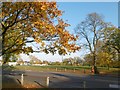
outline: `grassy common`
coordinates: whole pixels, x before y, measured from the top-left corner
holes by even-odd
[[[2,69],[13,70],[21,70],[36,71],[46,71],[61,72],[67,72],[71,73],[86,74],[92,74],[91,71],[91,66],[68,66],[54,65],[50,65],[46,66],[10,66],[8,67],[2,66]],[[120,68],[109,68],[109,71],[107,67],[98,67],[98,69],[101,75],[102,74],[109,74],[118,75],[119,72],[120,74]]]
[[[87,74],[91,74],[91,66],[68,66],[54,65],[50,65],[46,66],[15,66],[14,69],[19,70],[24,70],[39,71],[50,71],[65,72],[78,73],[83,74],[81,73]],[[107,67],[98,67],[99,72],[102,74],[118,74],[119,71],[120,73],[120,69],[118,68],[109,68],[109,71]]]

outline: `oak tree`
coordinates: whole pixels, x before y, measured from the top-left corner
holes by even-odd
[[[94,73],[97,73],[96,60],[96,55],[97,51],[98,47],[97,49],[98,44],[102,37],[102,35],[101,31],[106,28],[107,28],[107,27],[109,24],[105,22],[104,21],[102,17],[102,16],[97,13],[90,13],[92,14],[88,14],[84,21],[80,22],[81,23],[77,25],[75,29],[76,33],[83,39],[80,41],[85,41],[81,43],[84,45],[82,46],[88,47],[86,48],[90,51],[90,55],[91,53],[93,58],[92,61],[93,61]]]
[[[99,52],[97,55],[97,61],[96,62],[101,66],[107,66],[108,68],[109,71],[109,68],[113,61],[112,58],[112,54],[111,54],[107,52]]]
[[[112,31],[111,32],[107,38],[107,40],[105,44],[105,46],[111,47],[112,48],[117,51],[118,57],[119,62],[120,60],[120,29],[115,27],[111,27],[113,28],[108,28],[108,31]]]
[[[2,32],[0,35],[1,37],[2,35],[2,50],[0,50],[1,56],[5,57],[4,56],[10,53],[18,54],[20,53],[24,53],[29,54],[29,52],[39,52],[41,51],[46,53],[50,53],[54,54],[57,50],[60,55],[65,54],[67,54],[67,52],[74,52],[79,49],[81,48],[75,44],[77,37],[69,33],[67,29],[65,28],[69,26],[70,25],[66,23],[59,17],[62,15],[62,11],[58,9],[56,2],[2,2],[1,8],[2,12],[0,16],[1,20]],[[38,46],[37,49],[35,49],[31,46],[28,45],[28,43],[35,43],[39,44],[39,48]],[[4,63],[6,63],[6,58],[2,58],[4,59]]]
[[[108,29],[103,32],[107,31],[106,32],[106,34],[107,34],[109,35],[104,35],[105,39],[106,38],[104,46],[105,50],[112,54],[114,61],[114,63],[118,63],[115,65],[114,66],[118,67],[116,66],[120,66],[120,29],[114,26],[113,27],[107,28]]]

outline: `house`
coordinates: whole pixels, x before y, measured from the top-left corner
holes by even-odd
[[[0,66],[2,66],[2,60],[0,60]]]
[[[29,61],[24,61],[24,65],[31,65]]]
[[[47,66],[49,64],[31,64],[34,66]]]
[[[16,66],[17,64],[17,62],[8,62],[8,65],[11,66]]]
[[[17,63],[17,65],[24,65],[24,61],[22,60],[18,60]]]

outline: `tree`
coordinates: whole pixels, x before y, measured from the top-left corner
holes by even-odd
[[[82,59],[79,57],[75,57],[73,58],[75,61],[75,65],[82,65],[83,63],[83,59]]]
[[[84,61],[85,59],[84,64],[87,65],[92,66],[93,64],[93,55],[91,54],[86,54],[84,57]]]
[[[12,62],[16,62],[18,60],[18,56],[14,54],[12,56],[11,54],[10,61]]]
[[[79,24],[77,26],[75,29],[76,33],[82,38],[83,38],[83,39],[85,43],[83,43],[83,46],[86,46],[92,55],[93,57],[92,61],[93,60],[94,73],[96,74],[97,73],[96,60],[96,56],[97,46],[99,41],[102,37],[102,35],[101,31],[106,28],[109,24],[104,22],[104,21],[101,15],[100,15],[96,13],[90,13],[92,14],[88,14],[85,20],[83,21]]]
[[[118,58],[117,55],[119,51],[118,52],[119,48],[119,42],[118,38],[119,38],[118,32],[116,33],[115,33],[118,29],[113,26],[112,27],[108,27],[102,30],[102,34],[103,32],[102,37],[103,35],[102,40],[101,38],[98,42],[99,44],[95,47],[97,47],[96,54],[96,65],[99,66],[107,66],[108,68],[109,71],[109,67],[118,67],[119,65],[119,60],[116,58]],[[85,63],[88,64],[90,64],[91,66],[92,60],[92,54],[88,54],[83,58],[85,59]],[[116,40],[113,41],[113,36],[115,40],[116,38]]]
[[[120,29],[115,27],[110,27],[112,28],[108,28],[108,31],[112,31],[111,32],[107,38],[106,43],[105,41],[105,46],[108,47],[112,48],[117,51],[118,57],[118,61],[120,61]]]
[[[56,2],[2,2],[1,8],[2,12],[1,16],[0,14],[2,28],[2,32],[0,35],[1,37],[2,35],[2,50],[0,50],[1,55],[3,56],[4,62],[5,63],[7,62],[7,58],[5,56],[10,53],[18,54],[23,52],[24,53],[29,54],[29,52],[33,53],[34,52],[39,52],[41,51],[47,53],[47,54],[50,53],[54,54],[57,50],[60,55],[65,54],[67,54],[67,52],[74,52],[79,49],[80,49],[80,47],[76,45],[74,41],[76,41],[77,37],[69,33],[66,29],[66,28],[70,25],[66,23],[59,17],[62,15],[62,11],[58,10]],[[37,49],[33,49],[33,46],[29,46],[28,44],[30,43],[36,43],[40,46],[35,48]]]
[[[30,57],[30,63],[33,64],[42,64],[41,60],[40,60],[34,56],[32,55],[28,56]]]
[[[65,58],[62,62],[63,64],[68,65],[72,65],[72,66],[77,64],[77,60],[73,58],[69,57],[71,58]]]
[[[69,64],[69,60],[70,59],[66,58],[65,59],[64,58],[62,62],[63,64],[64,65],[68,65]]]
[[[97,63],[101,66],[107,66],[108,67],[108,71],[110,66],[113,62],[112,57],[112,55],[110,53],[104,52],[99,52],[97,55]]]

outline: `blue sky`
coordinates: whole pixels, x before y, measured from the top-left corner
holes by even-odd
[[[68,28],[71,30],[73,30],[77,24],[81,22],[83,20],[84,20],[87,14],[95,12],[104,16],[104,20],[107,22],[111,22],[115,25],[117,26],[118,24],[118,5],[117,7],[118,3],[116,2],[58,2],[59,9],[63,11],[65,11],[65,13],[63,13],[62,17],[64,20],[68,20],[68,23],[72,24],[70,25],[72,26]]]
[[[118,3],[116,2],[57,2],[58,6],[59,9],[65,12],[63,14],[61,17],[62,19],[66,21],[67,20],[68,20],[67,23],[69,23],[71,26],[67,28],[70,32],[71,33],[73,33],[74,29],[78,23],[79,23],[85,19],[86,15],[91,13],[95,12],[99,14],[104,16],[105,23],[106,22],[111,22],[113,25],[118,26]],[[33,53],[33,55],[34,55],[40,59],[44,60],[55,61],[60,61],[62,60],[62,56],[61,56],[57,54],[53,56],[52,54],[47,54],[49,55],[42,53]],[[86,54],[87,52],[83,47],[80,51],[70,55],[63,56],[63,58],[70,57],[78,56],[83,57],[85,53]],[[27,56],[23,55],[22,54],[22,58],[25,60],[29,60],[29,58]]]

